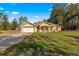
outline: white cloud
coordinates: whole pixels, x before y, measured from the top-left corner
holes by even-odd
[[[54,9],[50,8],[49,7],[48,11],[52,11]]]
[[[39,18],[39,16],[35,16],[35,18]]]
[[[5,13],[9,13],[11,11],[7,11],[6,9]]]
[[[14,15],[18,14],[20,13],[15,11],[10,13]]]
[[[0,10],[4,10],[4,8],[2,7],[0,7]]]

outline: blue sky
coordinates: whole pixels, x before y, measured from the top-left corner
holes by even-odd
[[[3,4],[4,3],[0,4],[0,12],[4,12],[2,13],[7,14],[10,22],[14,19],[12,18],[17,18],[21,16],[25,16],[28,17],[28,21],[31,22],[35,22],[40,21],[44,19],[48,19],[52,9],[52,7],[55,5],[51,3],[5,3]]]

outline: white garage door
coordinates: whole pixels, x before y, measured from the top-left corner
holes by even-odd
[[[34,28],[22,28],[22,32],[34,32]]]

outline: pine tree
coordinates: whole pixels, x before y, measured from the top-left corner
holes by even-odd
[[[8,29],[9,25],[8,19],[7,15],[4,15],[2,19],[2,29],[4,30],[8,30],[9,28]]]
[[[2,13],[0,13],[0,29],[2,29],[2,19],[4,14]]]
[[[0,22],[2,19],[4,14],[2,13],[0,13]]]
[[[21,24],[28,21],[27,17],[25,15],[24,17],[22,16],[20,17],[19,18],[19,24]]]
[[[11,23],[11,30],[16,30],[16,29],[18,25],[17,20],[16,22],[16,18],[14,18],[14,19]]]
[[[62,4],[64,6],[60,6],[62,5],[60,4],[56,4],[51,12],[50,17],[47,21],[53,23],[62,25],[63,29],[68,30],[74,30],[78,28],[79,28],[78,24],[79,22],[78,21],[79,19],[79,14],[77,13],[79,13],[78,5],[76,4],[72,4],[68,5],[66,4]],[[77,14],[78,14],[77,16],[76,14]]]

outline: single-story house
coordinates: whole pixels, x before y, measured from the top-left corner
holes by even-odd
[[[52,31],[57,32],[61,31],[61,25],[55,24],[53,24],[49,22],[44,21],[40,21],[35,23],[26,22],[23,24],[21,24],[21,32],[54,32]]]

